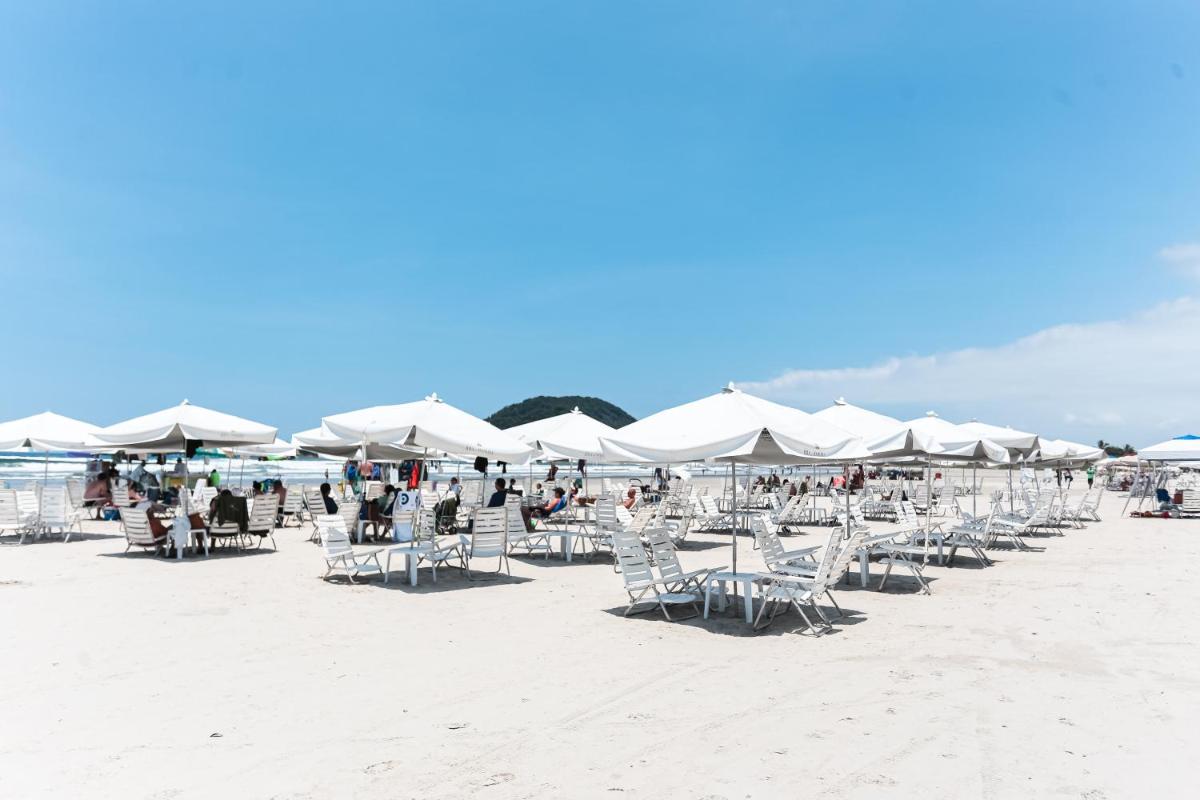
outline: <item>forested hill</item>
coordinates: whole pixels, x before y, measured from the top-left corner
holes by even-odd
[[[585,414],[615,428],[619,428],[634,421],[635,418],[617,406],[599,398],[580,396],[537,396],[504,407],[487,418],[488,422],[502,429],[566,413],[577,407]]]

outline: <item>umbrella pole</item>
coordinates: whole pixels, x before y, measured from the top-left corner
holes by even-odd
[[[928,537],[928,530],[931,523],[932,505],[933,496],[932,493],[932,465],[931,456],[927,454],[927,466],[925,478],[927,488],[926,511],[926,533]]]
[[[845,538],[849,540],[850,534],[850,490],[849,481],[847,481],[846,488],[846,511]]]
[[[972,482],[971,486],[972,506],[972,515],[973,517],[977,516],[977,503],[975,487],[976,481],[976,465],[973,463],[972,470]]]
[[[736,462],[734,459],[730,464],[731,498],[731,514],[732,540],[731,544],[732,552],[731,556],[732,560],[732,572],[737,573],[737,513],[736,490]],[[735,603],[736,605],[737,581],[734,582]]]

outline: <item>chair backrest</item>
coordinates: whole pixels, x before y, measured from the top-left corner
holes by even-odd
[[[424,538],[433,539],[436,535],[437,516],[434,507],[423,505],[415,510],[413,536],[417,540]]]
[[[319,515],[314,518],[314,524],[318,530],[325,557],[329,559],[354,551],[343,519],[337,515]]]
[[[279,508],[278,496],[268,493],[253,498],[249,518],[248,530],[258,533],[274,531]]]
[[[655,579],[646,552],[638,535],[625,531],[618,531],[613,533],[613,550],[626,590],[636,590],[653,583]]]
[[[513,506],[520,507],[522,500],[521,496],[513,494],[508,494],[505,498],[505,507]]]
[[[849,564],[863,544],[869,532],[860,530],[853,533],[849,539],[844,539],[840,544],[840,548],[834,558],[826,577],[826,581],[830,585],[836,584],[849,568]]]
[[[507,524],[508,510],[504,507],[479,509],[475,512],[471,536],[470,557],[485,557],[498,556],[506,552],[507,545]]]
[[[601,497],[596,500],[595,506],[596,524],[598,529],[607,530],[614,529],[618,524],[615,500],[609,497]]]
[[[304,509],[304,502],[307,490],[305,486],[301,485],[294,485],[287,490],[281,509],[281,513],[296,513]]]
[[[506,513],[506,534],[510,544],[514,541],[523,538],[527,532],[524,519],[521,513],[521,507],[519,502],[515,504],[506,501],[504,509]]]
[[[121,524],[128,542],[137,545],[154,545],[156,540],[150,528],[148,516],[146,511],[134,508],[127,508],[121,512]]]
[[[762,514],[751,515],[750,521],[751,529],[758,545],[764,561],[768,568],[772,568],[783,560],[786,552],[777,533],[770,530],[767,520]]]
[[[68,504],[73,508],[79,508],[83,504],[85,488],[81,480],[73,478],[68,478],[65,485]]]
[[[305,505],[310,514],[314,517],[328,514],[327,513],[323,498],[318,488],[309,488],[304,490],[304,499]]]
[[[28,519],[33,519],[37,517],[39,512],[39,506],[38,495],[36,491],[31,489],[16,490],[16,498],[19,511],[23,518]]]
[[[382,496],[384,487],[381,481],[367,481],[365,484],[365,499],[369,501]]]
[[[21,526],[21,518],[15,490],[0,490],[0,529],[15,528]]]
[[[344,521],[345,528],[348,532],[357,530],[359,511],[359,507],[358,503],[349,501],[341,503],[338,507],[337,515]]]
[[[653,519],[655,514],[655,508],[649,505],[645,505],[638,509],[636,513],[626,527],[632,532],[639,534],[647,528]]]
[[[67,522],[67,495],[65,487],[47,487],[42,491],[40,517],[42,524],[54,527],[64,526]]]
[[[669,581],[681,581],[685,573],[678,559],[675,547],[671,540],[669,530],[665,528],[652,528],[645,531],[649,541],[650,549],[662,579]]]
[[[842,549],[843,536],[840,528],[834,528],[830,534],[814,575],[813,584],[815,592],[823,591],[824,587],[830,583],[834,563]]]

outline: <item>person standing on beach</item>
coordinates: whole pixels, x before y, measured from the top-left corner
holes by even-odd
[[[1066,480],[1068,490],[1070,490],[1071,485],[1073,481],[1073,475],[1070,469],[1066,469],[1062,477]]]
[[[1089,490],[1093,488],[1093,484],[1095,476],[1095,466],[1089,466],[1086,471],[1086,477]]]

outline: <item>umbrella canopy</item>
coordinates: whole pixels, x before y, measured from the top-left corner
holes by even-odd
[[[1027,462],[1041,466],[1069,466],[1091,463],[1105,458],[1103,451],[1099,448],[1059,439],[1039,439],[1039,447],[1029,458]]]
[[[904,459],[944,452],[944,448],[929,434],[915,431],[900,420],[849,404],[843,398],[839,398],[834,405],[817,412],[812,416],[822,419],[863,439],[875,459]]]
[[[1137,458],[1146,461],[1200,461],[1200,436],[1187,434],[1138,450]]]
[[[1009,427],[1001,427],[974,420],[957,425],[958,429],[1006,448],[1014,455],[1027,455],[1038,449],[1039,440],[1037,435],[1013,429]]]
[[[103,428],[96,432],[97,439],[105,445],[136,452],[173,452],[186,450],[189,443],[210,447],[225,447],[255,444],[271,444],[276,440],[277,428],[191,404],[186,400],[178,405]]]
[[[297,450],[296,446],[291,443],[276,437],[273,443],[249,445],[240,447],[226,448],[227,454],[233,457],[246,458],[279,457],[295,457]]]
[[[299,432],[293,435],[292,446],[323,455],[346,459],[365,460],[384,462],[398,462],[422,458],[425,454],[424,450],[384,444],[369,444],[364,446],[361,441],[355,441],[334,435],[325,425],[319,427]]]
[[[87,450],[97,447],[104,448],[93,436],[100,428],[89,423],[47,411],[42,413],[6,422],[0,424],[0,450],[10,450],[21,448],[44,451],[51,450]]]
[[[919,437],[925,437],[935,443],[940,450],[927,454],[940,461],[947,461],[1009,463],[1011,461],[1008,449],[992,441],[941,418],[934,411],[928,411],[927,415],[902,423]]]
[[[570,412],[504,429],[505,432],[540,452],[542,458],[553,460],[578,460],[598,461],[604,457],[600,441],[601,437],[609,437],[616,433],[615,429],[583,413],[576,407]]]
[[[906,426],[898,419],[850,404],[843,398],[838,398],[833,405],[815,412],[812,416],[830,423],[861,438],[865,441],[871,441],[892,435]]]
[[[619,429],[610,437],[601,437],[606,458],[616,461],[633,459],[658,463],[674,463],[705,460],[734,461],[745,464],[779,465],[858,460],[871,455],[859,437],[799,410],[744,393],[731,384],[716,394],[657,413]]]
[[[322,422],[334,435],[363,444],[385,444],[411,448],[438,450],[464,457],[479,457],[515,464],[523,464],[534,455],[532,448],[487,422],[448,404],[433,394],[420,401],[394,405],[378,406],[325,417]]]

